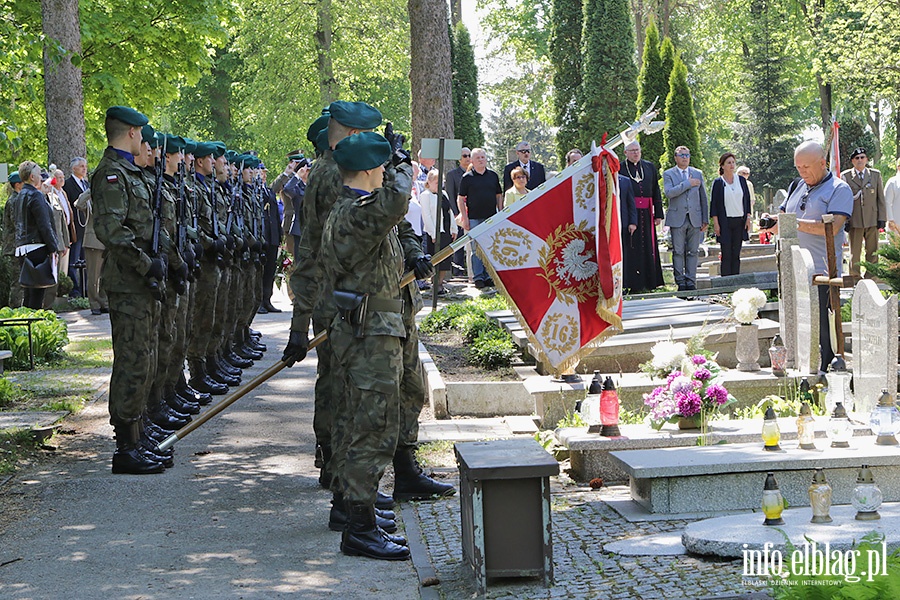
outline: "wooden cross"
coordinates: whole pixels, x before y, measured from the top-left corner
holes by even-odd
[[[832,340],[835,354],[844,356],[844,341],[840,306],[840,288],[853,288],[859,277],[848,275],[838,278],[837,259],[834,247],[834,232],[833,228],[834,214],[824,214],[822,220],[824,225],[826,244],[828,275],[814,275],[813,284],[819,286],[829,286],[829,302],[833,315],[833,322],[836,339]]]

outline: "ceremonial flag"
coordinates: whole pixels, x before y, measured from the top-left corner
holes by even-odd
[[[618,184],[618,160],[612,152],[594,146],[589,155],[516,203],[503,219],[472,231],[470,236],[496,284],[507,296],[518,319],[543,360],[559,372],[576,365],[587,351],[621,330],[622,292],[622,254]]]
[[[833,119],[832,126],[832,136],[829,151],[829,163],[830,169],[836,178],[840,178],[841,174],[840,159],[839,134],[839,125],[836,119]]]

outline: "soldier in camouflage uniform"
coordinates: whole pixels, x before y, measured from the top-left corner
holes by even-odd
[[[2,251],[3,255],[15,268],[15,273],[21,272],[22,259],[15,256],[16,227],[19,222],[19,214],[21,203],[18,199],[18,195],[24,184],[16,170],[9,174],[7,187],[8,193],[7,200],[4,208],[3,223],[3,236]],[[17,277],[13,277],[7,301],[10,307],[17,308],[22,306],[24,297],[24,291],[19,282]]]
[[[141,153],[141,127],[147,124],[147,117],[131,108],[115,106],[107,111],[105,125],[108,145],[91,179],[92,198],[95,215],[95,234],[106,247],[107,258],[103,268],[102,280],[109,299],[114,358],[109,388],[110,423],[115,427],[116,449],[112,463],[112,472],[139,474],[163,472],[163,465],[147,456],[141,449],[141,418],[155,373],[160,304],[152,291],[151,283],[163,288],[167,270],[165,260],[160,256],[152,256],[153,218],[150,193],[142,177],[140,168],[134,164],[134,155]],[[160,234],[164,247],[172,245],[165,234]]]
[[[322,236],[322,259],[329,288],[333,289],[339,313],[328,329],[334,355],[346,375],[347,423],[345,432],[347,452],[339,477],[348,517],[347,527],[342,534],[341,549],[346,554],[388,560],[405,560],[410,554],[401,539],[391,537],[376,525],[375,506],[379,480],[396,449],[400,424],[399,397],[403,363],[402,341],[407,334],[402,317],[403,305],[399,283],[404,271],[404,256],[396,228],[407,212],[411,186],[411,166],[408,152],[398,151],[394,169],[384,170],[383,163],[391,157],[391,146],[385,138],[374,132],[364,132],[347,137],[336,145],[333,157],[341,169],[345,187],[325,223]]]

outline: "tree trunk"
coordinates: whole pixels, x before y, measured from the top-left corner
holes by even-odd
[[[881,147],[882,143],[881,126],[881,121],[880,100],[876,99],[871,103],[870,108],[866,114],[867,122],[875,138],[876,142],[875,147],[870,150],[870,157],[873,164],[879,162],[882,156]]]
[[[831,127],[832,115],[832,85],[823,81],[821,75],[817,75],[816,78],[820,101],[820,115],[822,127],[825,132],[829,131]]]
[[[671,37],[670,30],[671,9],[669,0],[661,0],[660,4],[659,15],[661,22],[660,31],[661,29],[661,39],[667,37]]]
[[[461,21],[461,13],[462,11],[461,6],[462,0],[450,0],[451,19],[451,23],[455,28],[455,25]]]
[[[451,70],[447,6],[445,0],[408,0],[408,10],[410,22],[410,61],[412,150],[414,154],[420,147],[422,138],[453,138],[454,128],[452,93],[449,74]]]
[[[315,35],[317,58],[317,65],[320,93],[320,105],[325,106],[339,99],[339,86],[334,74],[331,52],[333,31],[334,26],[332,12],[332,0],[316,0],[316,30]]]
[[[229,51],[220,47],[216,52],[216,58],[213,64],[211,72],[213,79],[213,86],[209,89],[210,103],[211,126],[215,140],[221,140],[230,145],[233,137],[233,130],[231,122],[230,98],[233,79],[230,72],[222,65],[223,56]]]
[[[643,51],[645,43],[645,20],[643,0],[632,0],[631,3],[634,27],[635,31],[635,41],[637,52],[637,64],[641,65],[643,61]]]
[[[78,0],[41,0],[42,30],[46,38],[43,51],[45,106],[47,124],[48,154],[48,163],[54,163],[60,168],[67,170],[73,157],[86,157],[85,120],[84,116],[82,72],[80,67],[81,43]]]

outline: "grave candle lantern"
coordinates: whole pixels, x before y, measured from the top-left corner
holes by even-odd
[[[787,357],[787,350],[781,338],[780,334],[776,334],[772,341],[768,350],[772,372],[776,377],[782,377],[786,374],[785,369]]]
[[[588,424],[588,433],[600,433],[601,429],[600,412],[600,405],[602,386],[599,371],[594,371],[594,376],[589,387],[587,396],[582,403],[581,411],[582,417]]]
[[[781,451],[779,444],[780,436],[780,431],[773,408],[770,405],[766,410],[761,434],[764,442],[764,450],[769,451]]]
[[[808,490],[813,517],[812,515],[811,523],[831,523],[832,519],[829,514],[832,503],[832,489],[826,480],[823,468],[817,467],[811,484]]]
[[[618,397],[616,388],[610,376],[606,376],[600,398],[600,421],[602,426],[600,435],[608,437],[617,437],[621,435],[618,425],[619,420],[620,402]]]
[[[769,526],[780,525],[784,525],[784,521],[781,516],[784,509],[784,501],[781,493],[774,476],[774,473],[769,472],[766,478],[763,491],[761,507],[763,512],[766,517],[763,524]]]
[[[877,405],[870,414],[870,424],[873,430],[877,434],[876,445],[898,445],[898,441],[895,436],[900,429],[900,411],[895,404],[893,398],[885,387],[882,392]]]
[[[853,429],[844,406],[839,401],[836,405],[827,425],[827,434],[832,443],[831,448],[849,448],[849,439],[852,437]]]
[[[851,498],[851,503],[858,511],[855,517],[856,520],[879,520],[880,516],[877,510],[882,504],[883,497],[882,493],[875,483],[872,473],[867,464],[862,466],[858,474],[857,484],[853,491]]]
[[[847,371],[846,364],[842,356],[836,355],[831,363],[829,371],[826,375],[828,387],[826,395],[826,411],[832,411],[835,407],[837,403],[842,403],[846,409],[853,410],[853,398],[850,389],[851,373]]]
[[[811,413],[810,405],[804,401],[801,405],[800,413],[797,419],[797,425],[799,448],[806,450],[815,450],[815,420]]]

